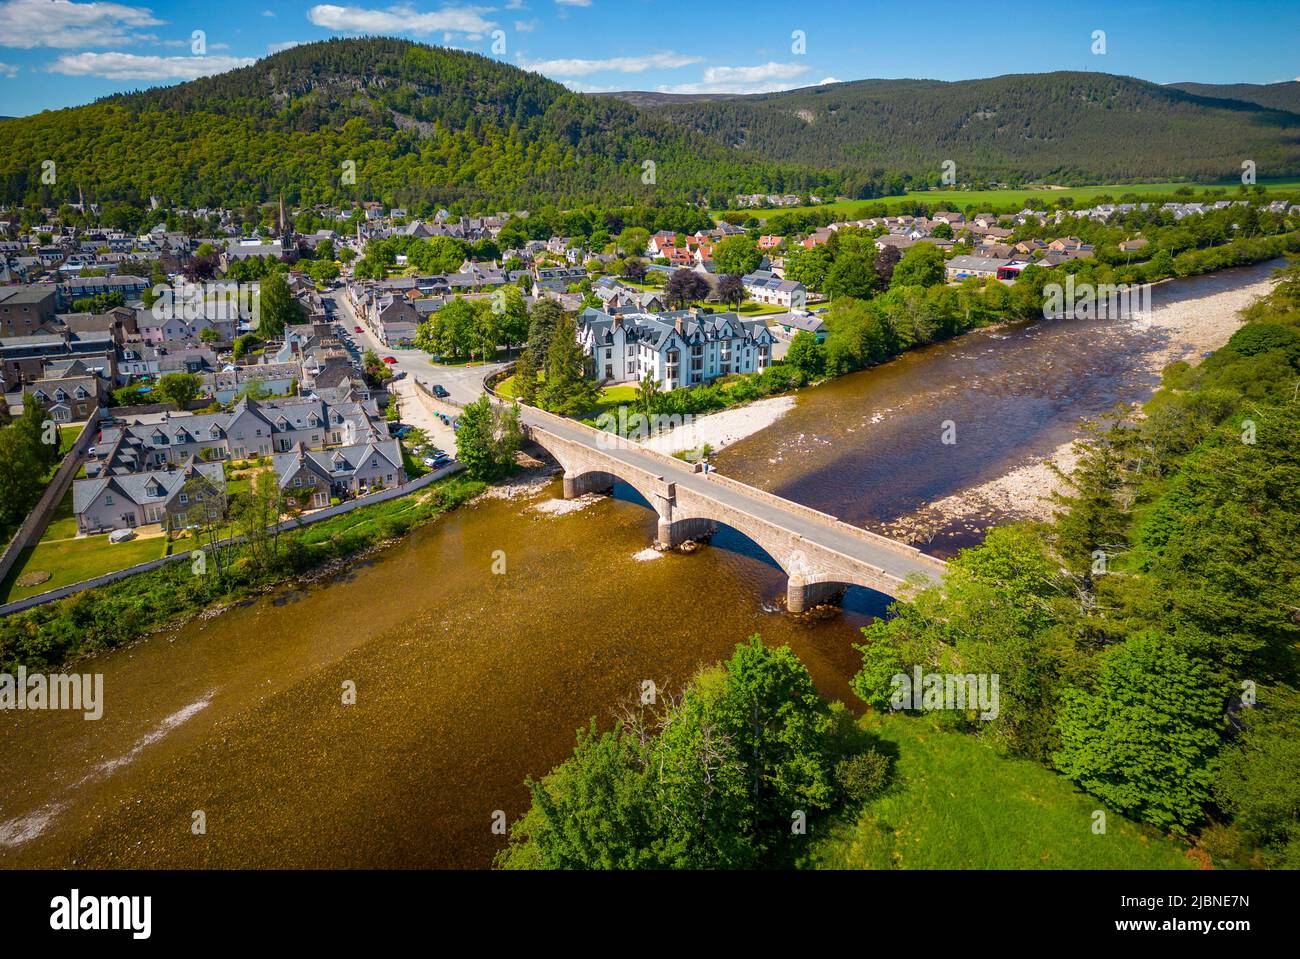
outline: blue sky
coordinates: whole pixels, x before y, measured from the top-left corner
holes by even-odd
[[[0,0],[0,115],[21,115],[90,101],[105,94],[175,82],[243,65],[285,46],[336,36],[383,34],[474,50],[540,72],[580,90],[648,89],[675,92],[763,92],[841,79],[919,77],[945,80],[1066,69],[1128,74],[1161,83],[1183,80],[1267,83],[1300,78],[1300,4],[1292,0],[1254,0],[1249,5],[1227,2],[1061,2],[991,5],[985,3],[723,0],[693,4],[671,0],[507,0],[449,3],[342,0],[327,4],[293,0],[159,0],[143,3],[60,0]],[[1105,54],[1094,54],[1094,31],[1104,31]]]

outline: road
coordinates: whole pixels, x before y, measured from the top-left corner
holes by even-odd
[[[323,298],[332,301],[335,320],[343,325],[363,352],[367,349],[373,349],[381,356],[391,356],[398,362],[389,365],[396,371],[405,371],[408,377],[415,378],[429,385],[438,384],[447,389],[452,400],[463,406],[478,399],[483,393],[483,378],[504,367],[506,362],[471,365],[446,366],[432,362],[425,352],[415,349],[398,349],[385,346],[356,315],[344,291],[340,289],[325,294]],[[351,333],[358,326],[364,331],[360,334]]]

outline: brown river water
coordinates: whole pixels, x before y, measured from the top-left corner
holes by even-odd
[[[859,661],[851,644],[888,600],[867,590],[849,590],[842,615],[817,623],[798,622],[778,610],[785,578],[754,545],[724,527],[707,548],[688,554],[652,554],[653,515],[626,486],[573,512],[551,513],[535,508],[560,497],[554,481],[535,499],[481,499],[333,578],[269,596],[77,665],[77,671],[103,673],[105,708],[98,722],[70,712],[0,712],[0,867],[486,867],[504,840],[491,829],[497,809],[512,820],[529,804],[524,778],[540,776],[571,752],[575,730],[595,716],[607,727],[614,704],[635,694],[646,679],[671,690],[753,633],[793,647],[825,694],[854,705],[847,683]],[[952,493],[1067,440],[1079,418],[1147,394],[1153,381],[1143,366],[1151,335],[1093,321],[983,331],[800,394],[798,405],[775,426],[722,453],[718,466],[726,472],[861,524],[881,524],[931,499]],[[1267,276],[1263,266],[1177,283],[1156,305],[1234,288]],[[957,445],[939,443],[940,422],[957,423]],[[495,550],[505,552],[505,573],[492,572]],[[355,705],[341,702],[347,681],[356,685]],[[205,815],[206,833],[191,831],[197,810]]]

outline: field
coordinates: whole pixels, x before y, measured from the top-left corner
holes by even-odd
[[[119,544],[108,544],[108,534],[76,538],[76,521],[72,511],[72,494],[70,489],[52,517],[40,541],[24,550],[0,589],[0,603],[24,598],[110,572],[162,557],[166,549],[166,538],[161,536],[141,537]],[[26,586],[16,585],[21,576],[49,572],[49,579]]]
[[[715,214],[718,219],[734,216],[752,216],[762,221],[781,213],[832,212],[839,217],[848,217],[869,204],[883,203],[893,211],[917,202],[923,202],[935,207],[942,205],[961,211],[972,205],[1001,210],[1013,205],[1019,208],[1030,198],[1053,202],[1066,196],[1078,203],[1087,203],[1106,193],[1117,200],[1124,193],[1151,194],[1172,197],[1177,190],[1190,186],[1197,195],[1190,199],[1198,199],[1211,190],[1224,192],[1214,198],[1236,198],[1236,184],[1208,187],[1178,182],[1155,183],[1087,186],[1058,189],[956,190],[914,191],[902,195],[866,200],[846,200],[818,205],[756,210],[733,210]],[[1265,187],[1271,190],[1300,190],[1300,180],[1290,179],[1264,182]]]
[[[1093,812],[1103,808],[1101,802],[1075,789],[1067,780],[1032,761],[1000,757],[991,747],[973,736],[938,730],[924,718],[888,716],[872,725],[885,753],[897,752],[894,787],[866,805],[858,821],[832,825],[830,834],[815,841],[807,866],[837,869],[1187,869],[1200,865],[1179,843],[1107,810],[1105,834],[1093,834]]]

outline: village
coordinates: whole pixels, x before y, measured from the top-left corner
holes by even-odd
[[[1300,211],[1293,203],[1222,199],[1214,202],[1123,203],[1050,211],[903,214],[839,221],[795,235],[777,235],[723,221],[691,233],[626,227],[616,235],[528,237],[528,211],[457,217],[440,208],[427,218],[376,202],[287,212],[283,202],[267,205],[261,225],[250,231],[234,210],[179,210],[141,235],[64,224],[98,213],[94,207],[41,211],[41,221],[22,228],[14,216],[0,223],[0,385],[7,419],[34,405],[43,421],[56,424],[76,467],[52,525],[61,539],[160,540],[190,535],[201,514],[194,500],[251,489],[258,474],[269,471],[295,513],[308,514],[399,487],[427,473],[454,470],[457,411],[482,394],[482,377],[504,366],[527,337],[527,318],[539,302],[552,301],[570,317],[591,379],[610,394],[649,379],[667,392],[761,373],[781,364],[797,335],[824,341],[831,284],[801,281],[803,259],[853,239],[869,241],[879,268],[926,244],[942,257],[943,281],[1012,284],[1028,266],[1049,270],[1097,255],[1084,226],[1157,215],[1163,223],[1192,224],[1230,208],[1281,217]],[[441,311],[452,303],[471,304],[482,319],[503,312],[507,289],[521,306],[522,325],[499,324],[486,334],[443,327]],[[1140,262],[1152,256],[1149,239],[1136,229],[1115,245],[1120,255]],[[430,249],[438,250],[443,272],[421,270]],[[179,220],[208,228],[200,233],[167,228]]]

